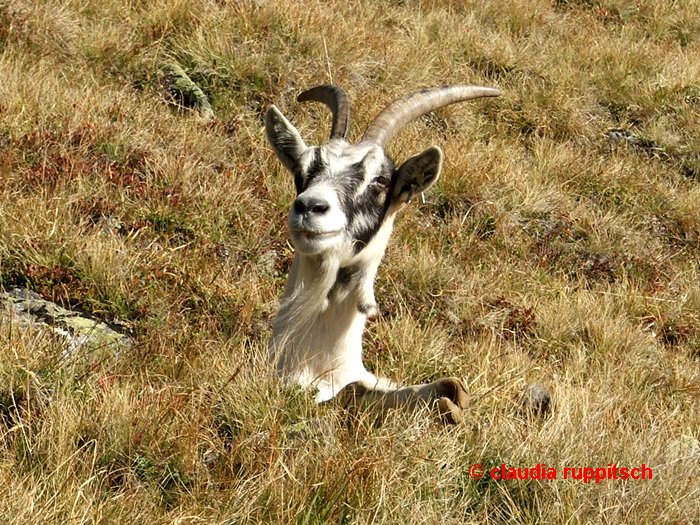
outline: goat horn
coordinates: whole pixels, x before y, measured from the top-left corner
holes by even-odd
[[[347,93],[342,89],[333,85],[322,85],[310,89],[300,94],[297,98],[297,102],[312,101],[320,102],[330,107],[333,115],[333,120],[331,132],[329,140],[337,138],[346,139],[349,131],[350,119],[350,103]]]
[[[418,117],[445,106],[467,100],[483,97],[492,97],[499,96],[503,93],[497,89],[479,86],[453,85],[427,89],[409,94],[393,102],[380,112],[369,126],[361,141],[373,142],[382,147],[402,128],[411,121]]]

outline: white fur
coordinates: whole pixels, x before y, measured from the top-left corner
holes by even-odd
[[[365,249],[355,256],[344,253],[309,256],[299,253],[295,257],[279,312],[274,324],[270,349],[280,375],[305,387],[315,387],[319,390],[317,401],[321,402],[332,398],[347,384],[357,381],[363,381],[369,385],[389,387],[391,383],[386,380],[380,380],[366,370],[362,362],[362,337],[367,317],[358,310],[358,302],[373,302],[373,281],[382,258],[392,230],[394,213],[385,220],[381,229]],[[329,296],[342,262],[344,266],[356,265],[365,268],[365,277],[357,288],[343,289]]]
[[[332,398],[349,383],[361,381],[368,388],[396,388],[387,380],[377,378],[366,370],[362,362],[362,337],[367,315],[376,313],[373,289],[375,277],[391,234],[396,213],[405,205],[406,200],[399,195],[386,195],[392,200],[380,228],[362,250],[354,250],[352,234],[339,202],[338,192],[343,183],[337,178],[354,166],[360,166],[364,177],[353,197],[360,196],[381,172],[388,161],[382,147],[366,141],[354,146],[342,139],[334,139],[319,148],[307,148],[293,126],[273,107],[268,113],[266,124],[268,136],[280,160],[293,172],[307,174],[311,165],[319,154],[325,168],[296,199],[300,202],[312,198],[322,200],[328,207],[323,212],[311,213],[308,208],[299,212],[293,206],[288,219],[291,240],[297,250],[269,344],[270,355],[281,376],[304,387],[318,387],[317,401],[321,402]],[[403,175],[402,184],[409,184],[417,191],[422,191],[437,179],[441,159],[433,154],[424,165],[435,168],[433,177],[424,183],[423,172],[412,168],[413,164],[422,168],[422,155],[416,156]],[[344,282],[335,282],[343,268],[351,277]],[[369,221],[369,216],[355,213],[355,221]]]

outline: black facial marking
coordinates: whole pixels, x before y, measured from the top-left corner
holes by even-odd
[[[353,211],[355,194],[360,186],[364,183],[365,179],[364,167],[361,162],[352,165],[342,172],[337,177],[337,187],[340,207],[349,220]]]
[[[314,156],[309,164],[306,175],[303,181],[302,187],[302,191],[309,187],[313,180],[326,170],[326,166],[323,162],[321,155],[321,148],[314,148]]]
[[[345,177],[348,182],[347,186],[350,193],[354,194],[358,188],[363,184],[365,180],[365,176],[363,162],[361,161],[354,164],[348,169],[348,176]]]
[[[362,194],[357,197],[346,212],[352,231],[354,241],[353,250],[355,255],[365,248],[380,229],[390,204],[389,192],[391,187],[384,185],[370,183]],[[394,164],[388,157],[381,168],[380,173],[374,176],[391,180],[394,172]]]
[[[298,195],[305,191],[320,177],[329,182],[336,191],[339,207],[346,217],[350,236],[353,240],[353,253],[358,254],[370,243],[382,226],[391,202],[391,191],[396,182],[395,163],[386,155],[377,171],[376,160],[372,160],[369,153],[360,161],[331,176],[328,165],[321,158],[321,148],[316,147],[305,173],[295,174],[295,186]],[[364,191],[357,196],[358,189],[366,184]],[[369,168],[374,173],[366,173]],[[371,180],[366,180],[369,175]],[[339,274],[339,279],[343,276]]]

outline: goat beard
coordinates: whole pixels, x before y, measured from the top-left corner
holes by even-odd
[[[302,340],[306,335],[310,326],[328,307],[329,301],[328,297],[336,280],[340,264],[340,258],[331,256],[322,257],[303,257],[304,261],[300,260],[294,285],[282,301],[273,326],[273,333],[271,343],[271,350],[278,353]]]

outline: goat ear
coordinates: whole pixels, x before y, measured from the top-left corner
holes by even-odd
[[[396,180],[393,191],[392,198],[399,203],[408,203],[416,193],[425,191],[433,185],[438,179],[441,171],[443,156],[441,149],[437,146],[433,146],[407,160],[398,168],[396,175]]]
[[[294,173],[297,169],[297,163],[300,156],[308,148],[296,128],[289,122],[274,104],[268,110],[266,114],[265,124],[266,134],[269,142],[278,158],[285,167],[290,171]]]

